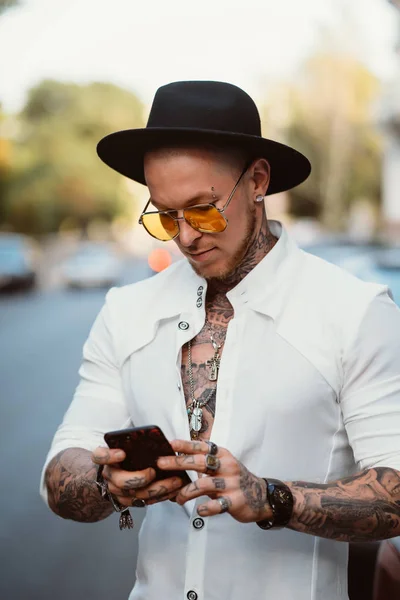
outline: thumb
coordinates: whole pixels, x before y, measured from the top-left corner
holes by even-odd
[[[92,462],[102,465],[119,463],[121,461],[125,459],[126,455],[124,451],[120,449],[111,449],[107,447],[99,446],[92,452],[91,457]]]

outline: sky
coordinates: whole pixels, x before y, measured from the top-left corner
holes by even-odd
[[[341,48],[359,57],[382,79],[388,80],[395,75],[397,63],[393,50],[398,38],[398,14],[387,0],[233,0],[140,0],[20,0],[21,7],[7,11],[0,18],[0,100],[5,111],[14,112],[23,105],[28,89],[44,78],[83,83],[94,81],[108,81],[132,90],[148,105],[157,88],[167,82],[188,79],[205,79],[229,81],[242,87],[256,99],[277,79],[294,77],[305,57],[327,43],[329,30],[336,30]]]

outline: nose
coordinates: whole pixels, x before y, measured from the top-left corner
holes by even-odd
[[[179,240],[180,244],[184,247],[189,247],[199,238],[204,234],[194,229],[184,220],[181,221],[179,221]]]

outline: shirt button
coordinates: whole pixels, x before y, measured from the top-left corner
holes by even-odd
[[[190,600],[196,600],[198,599],[198,595],[195,591],[191,590],[187,592],[187,599]]]
[[[181,321],[180,323],[179,321],[178,328],[181,330],[187,330],[189,328],[189,324],[185,321]]]
[[[204,520],[201,518],[195,518],[193,521],[193,527],[198,530],[202,529],[204,526]]]
[[[177,386],[178,390],[181,391],[181,386],[179,382],[178,381]]]

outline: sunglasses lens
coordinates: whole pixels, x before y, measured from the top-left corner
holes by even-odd
[[[159,213],[157,214],[144,214],[142,217],[142,223],[149,234],[155,238],[164,241],[168,241],[173,239],[179,231],[178,223],[171,217],[167,214]]]
[[[218,233],[224,231],[227,224],[223,216],[214,206],[207,205],[184,209],[184,216],[187,223],[196,230],[205,233]]]

